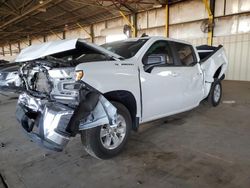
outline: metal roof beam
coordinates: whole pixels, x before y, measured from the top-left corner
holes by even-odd
[[[44,6],[49,3],[53,1],[54,0],[48,0],[44,2],[42,3],[44,4],[41,4],[37,5],[32,8],[28,10],[22,14],[13,18],[8,21],[7,20],[4,24],[0,25],[0,29],[2,29],[14,22],[19,20],[25,16],[37,10],[43,6]]]

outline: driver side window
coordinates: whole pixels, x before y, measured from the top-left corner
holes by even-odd
[[[167,41],[158,41],[153,44],[152,45],[146,53],[143,59],[143,64],[146,65],[152,65],[156,64],[163,65],[173,65],[173,59],[171,56],[169,45]]]

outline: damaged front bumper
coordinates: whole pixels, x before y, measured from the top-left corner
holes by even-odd
[[[116,109],[103,95],[95,93],[89,93],[87,97],[83,100],[77,106],[73,107],[57,102],[53,102],[36,98],[32,96],[27,93],[22,93],[19,97],[16,112],[16,116],[21,125],[29,137],[35,142],[49,149],[57,151],[62,151],[69,141],[71,137],[74,137],[80,131],[93,128],[99,126],[106,124],[112,125],[116,123],[116,115],[117,117]]]

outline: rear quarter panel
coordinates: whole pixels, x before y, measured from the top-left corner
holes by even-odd
[[[218,78],[221,78],[222,75],[225,74],[226,68],[227,70],[228,61],[223,47],[222,47],[217,51],[210,57],[204,62],[201,63],[201,67],[204,75],[205,87],[205,98],[209,93],[212,82],[214,82],[214,76],[216,71],[221,67],[221,71]]]

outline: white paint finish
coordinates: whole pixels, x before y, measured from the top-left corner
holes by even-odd
[[[100,36],[101,36],[101,30],[105,29],[105,22],[99,22],[101,23],[94,24],[93,27],[94,35],[95,37]]]
[[[181,85],[182,87],[182,92],[181,90],[182,97],[181,101],[182,103],[181,107],[182,111],[185,111],[199,105],[199,104],[201,100],[199,99],[205,98],[203,97],[208,95],[206,94],[205,96],[204,89],[204,83],[202,70],[200,64],[197,63],[196,65],[188,67],[179,67],[179,75],[182,81]]]
[[[157,67],[153,69],[151,73],[147,73],[142,70],[141,73],[142,87],[143,117],[143,121],[149,121],[181,112],[191,109],[195,107],[199,104],[201,100],[204,96],[203,81],[203,76],[198,64],[194,65],[196,66],[190,67]]]
[[[225,53],[224,48],[220,48],[215,54],[214,53],[212,58],[210,58],[203,63],[201,64],[201,68],[203,72],[204,78],[205,83],[204,83],[206,87],[204,88],[205,96],[207,96],[208,95],[210,90],[211,84],[214,80],[213,75],[214,77],[214,74],[219,67],[223,67],[220,69],[222,69],[221,74],[220,72],[219,78],[224,74],[228,66],[228,61]]]
[[[250,1],[248,0],[227,0],[226,7],[226,15],[231,14],[239,13],[244,12],[250,11]]]
[[[222,44],[224,46],[227,56],[229,64],[228,63],[228,68],[226,74],[226,79],[231,80],[235,80],[250,81],[250,61],[249,63],[250,55],[250,33],[246,33],[248,34],[242,34],[226,36],[215,37],[214,40],[214,45]]]
[[[137,18],[137,26],[138,30],[144,29],[148,28],[148,18],[147,20],[148,16],[148,12],[146,11],[144,12],[138,13]]]
[[[143,114],[143,121],[148,121],[160,118],[164,116],[170,115],[177,112],[181,108],[182,102],[182,89],[183,85],[181,76],[175,77],[174,74],[177,74],[179,70],[177,67],[155,67],[151,73],[147,73],[141,68],[141,78],[142,92]]]
[[[20,54],[17,56],[16,61],[17,62],[21,62],[28,61],[36,59],[47,56],[53,54],[68,50],[70,50],[74,49],[77,41],[77,39],[73,39],[69,40],[60,40],[48,42],[38,45],[33,45],[22,50]]]
[[[169,12],[169,23],[172,24],[180,23],[197,20],[201,19],[208,18],[208,14],[206,11],[205,5],[204,5],[203,1],[199,0],[192,0],[190,1],[186,1],[182,3],[178,3],[171,6],[170,5]]]
[[[83,70],[84,74],[83,81],[103,93],[120,90],[129,91],[136,98],[137,112],[137,117],[141,117],[141,121],[144,122],[156,119],[188,110],[197,106],[206,96],[204,92],[207,86],[204,81],[209,80],[216,70],[210,68],[215,66],[213,64],[219,65],[223,63],[217,56],[213,56],[203,65],[206,65],[206,69],[205,80],[201,70],[199,64],[191,67],[155,67],[151,73],[146,73],[143,68],[142,59],[147,50],[157,41],[161,40],[183,42],[181,43],[189,44],[188,42],[184,42],[179,40],[169,39],[162,37],[151,37],[141,49],[137,53],[133,58],[125,60],[119,60],[115,54],[106,50],[99,46],[93,44],[89,44],[81,40],[79,41],[86,45],[86,47],[91,47],[104,54],[115,56],[116,60],[110,61],[83,63],[78,65],[74,70]],[[32,46],[22,51],[16,61],[22,62],[23,61],[33,60],[43,56],[68,50],[75,48],[76,42],[79,40],[75,39],[76,40],[69,40],[50,42],[40,45]],[[141,116],[141,112],[140,81],[142,88],[142,100],[143,116]],[[198,60],[199,59],[196,49],[194,49]],[[221,55],[220,50],[217,55]],[[139,78],[139,70],[141,74]],[[136,39],[128,39],[131,40],[138,40]]]
[[[153,44],[155,40],[166,40],[165,38],[156,37],[149,40],[147,44],[139,51],[139,55],[135,55],[138,57],[138,61],[141,72],[142,87],[143,115],[142,121],[145,122],[181,112],[191,109],[195,107],[207,96],[210,89],[211,84],[206,84],[203,73],[201,67],[197,64],[192,67],[160,67],[152,70],[152,74],[145,73],[143,68],[142,61],[143,56],[149,47]],[[205,63],[206,67],[209,71],[207,71],[208,75],[206,79],[212,80],[214,74],[216,70],[210,67],[222,66],[221,65],[225,62],[218,58],[210,63]],[[220,76],[225,72],[224,68]],[[213,55],[209,60],[214,59]],[[174,94],[175,92],[175,97],[170,97]],[[198,62],[200,58],[197,56]],[[197,55],[197,51],[195,50]],[[161,101],[165,101],[161,103]],[[171,40],[173,39],[166,39]]]
[[[182,39],[198,38],[202,38],[207,36],[207,33],[203,33],[200,28],[200,26],[202,22],[200,21],[196,22],[188,23],[183,24],[173,25],[169,27],[169,35],[171,38]]]
[[[233,16],[221,18],[216,18],[215,21],[214,36],[224,36],[229,35],[242,33],[246,33],[250,32],[250,15],[236,15],[238,16]]]
[[[93,50],[96,50],[96,52],[106,55],[118,60],[118,59],[122,57],[118,55],[99,46],[88,42],[82,39],[67,39],[63,40],[59,40],[50,42],[48,42],[38,45],[33,45],[21,51],[21,52],[16,59],[16,62],[22,62],[29,61],[41,58],[47,56],[66,51],[76,49],[77,43],[79,43],[83,45],[87,48],[89,48]]]
[[[160,8],[162,9],[156,9],[148,11],[148,26],[149,28],[161,26],[165,26],[166,20],[165,22],[166,18],[166,15],[165,8]]]
[[[76,70],[83,70],[84,74],[84,76],[82,80],[90,85],[95,88],[102,93],[106,93],[112,91],[123,90],[131,92],[134,96],[136,100],[137,106],[137,116],[140,117],[140,110],[141,112],[140,103],[140,95],[138,73],[138,69],[137,65],[133,61],[131,62],[126,62],[133,64],[126,66],[122,65],[116,61],[107,61],[103,62],[97,62],[85,63],[79,64],[76,68]]]

